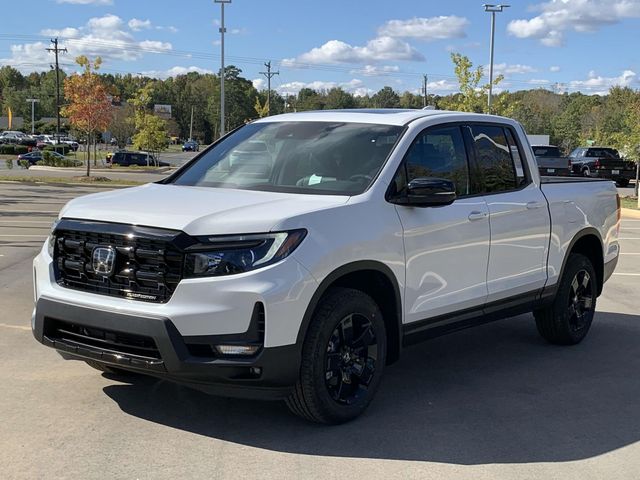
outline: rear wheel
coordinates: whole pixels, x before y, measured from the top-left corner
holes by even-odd
[[[291,411],[297,415],[314,422],[330,424],[338,424],[354,419],[366,409],[378,388],[386,360],[386,331],[381,311],[373,299],[364,293],[357,290],[345,288],[333,288],[321,300],[310,324],[303,347],[300,375],[293,392],[286,401]]]
[[[582,171],[582,175],[586,177],[590,177],[590,171],[589,167],[584,167]]]
[[[570,254],[553,303],[547,307],[534,312],[537,328],[542,337],[552,344],[565,345],[573,345],[582,341],[589,331],[595,313],[597,293],[597,277],[593,266],[588,258],[580,254]]]

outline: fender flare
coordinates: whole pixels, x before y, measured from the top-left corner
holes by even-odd
[[[397,342],[397,347],[398,357],[402,349],[402,299],[399,284],[392,270],[385,264],[381,262],[372,260],[362,260],[346,264],[334,270],[324,278],[314,293],[305,311],[297,336],[296,342],[301,350],[304,342],[309,325],[320,300],[326,292],[337,280],[345,275],[361,271],[373,270],[384,275],[393,287],[396,309],[396,317],[398,337]]]

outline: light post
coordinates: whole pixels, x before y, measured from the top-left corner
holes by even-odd
[[[488,113],[491,114],[492,100],[493,78],[494,54],[494,48],[495,26],[495,14],[503,11],[504,9],[509,7],[511,5],[499,4],[484,4],[483,6],[486,12],[490,12],[491,14],[490,53],[490,75],[489,82],[488,105]]]
[[[34,109],[35,103],[39,102],[39,99],[31,98],[27,98],[26,101],[31,103],[31,134],[33,135],[35,132],[34,126],[35,108]]]
[[[232,0],[214,0],[214,3],[219,3],[221,6],[221,24],[219,30],[221,34],[221,59],[220,82],[220,105],[221,109],[220,132],[221,137],[225,134],[225,95],[224,91],[225,77],[224,46],[225,23],[224,12],[225,4],[230,4]]]

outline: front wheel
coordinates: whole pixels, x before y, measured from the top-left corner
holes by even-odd
[[[303,347],[300,375],[293,391],[286,402],[292,412],[310,421],[328,424],[344,423],[357,417],[368,407],[379,385],[386,360],[387,341],[384,321],[379,307],[369,295],[357,290],[346,288],[332,288],[321,300],[311,321]]]
[[[580,254],[570,254],[553,303],[549,306],[534,312],[537,328],[541,336],[551,343],[559,345],[573,345],[581,342],[587,334],[594,318],[597,294],[597,276],[592,264],[588,258]]]

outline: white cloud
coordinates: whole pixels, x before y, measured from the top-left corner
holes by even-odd
[[[547,85],[551,83],[549,80],[543,79],[531,79],[527,82],[533,85]]]
[[[518,64],[512,64],[501,63],[497,64],[494,64],[494,73],[499,74],[507,75],[520,74],[532,73],[538,71],[533,67],[528,65]],[[489,67],[488,65],[484,67],[485,72],[489,72]]]
[[[595,71],[590,71],[586,80],[576,80],[569,82],[570,89],[578,90],[593,94],[602,95],[606,95],[611,87],[617,86],[624,87],[631,87],[638,84],[638,76],[633,70],[626,70],[616,77],[604,77],[600,75],[597,75]]]
[[[196,72],[202,74],[212,74],[214,71],[195,66],[185,67],[179,66],[175,66],[169,69],[160,71],[158,70],[153,70],[140,72],[140,75],[154,78],[165,79],[170,77],[174,77],[186,74],[192,72]]]
[[[533,7],[542,13],[530,19],[520,19],[511,21],[508,25],[507,29],[510,34],[519,38],[536,38],[545,46],[556,47],[564,44],[564,35],[567,30],[573,30],[577,32],[594,32],[603,26],[615,24],[627,18],[640,18],[640,0],[551,0]]]
[[[551,66],[549,69],[550,72],[559,72],[561,69],[561,67],[559,66]]]
[[[406,20],[390,20],[378,29],[378,35],[383,36],[409,38],[413,38],[427,41],[454,38],[462,38],[466,36],[465,28],[469,25],[469,21],[465,18],[456,16],[437,16],[439,17],[421,18],[416,17]]]
[[[265,79],[263,78],[257,78],[252,80],[253,87],[257,90],[263,90],[267,88],[267,83]]]
[[[105,61],[114,60],[132,61],[141,59],[146,52],[166,52],[172,50],[171,43],[155,40],[144,40],[140,41],[135,38],[129,26],[119,16],[108,14],[103,16],[90,18],[85,25],[78,27],[69,27],[57,29],[50,28],[41,31],[40,35],[60,37],[60,45],[68,49],[68,53],[62,56],[62,61],[71,64],[74,58],[80,55],[91,57],[101,56]],[[0,65],[7,64],[26,72],[48,69],[49,64],[52,60],[52,55],[45,50],[50,46],[42,42],[33,43],[11,46],[11,58],[0,58]]]
[[[456,82],[443,79],[438,81],[428,82],[427,85],[427,93],[432,94],[430,93],[436,92],[444,94],[444,93],[448,93],[457,92],[459,89],[459,84]]]
[[[139,31],[143,29],[147,29],[151,28],[151,22],[149,19],[143,20],[135,18],[132,18],[128,23],[129,28],[134,31]]]
[[[113,5],[113,0],[55,0],[60,4],[65,4],[90,5]]]
[[[307,82],[295,81],[279,85],[276,89],[281,95],[296,95],[302,88],[309,88],[315,90],[328,90],[339,87],[348,92],[352,93],[356,96],[363,96],[370,90],[365,87],[364,82],[358,79],[353,79],[347,82],[319,81]],[[256,81],[254,79],[254,87]]]
[[[397,72],[401,69],[397,66],[393,65],[378,66],[372,65],[366,65],[361,69],[357,69],[351,70],[351,74],[363,75],[368,76],[382,76],[390,74],[394,72]]]
[[[400,60],[415,61],[424,61],[424,56],[404,41],[386,36],[382,36],[369,41],[365,46],[354,46],[339,40],[331,40],[322,45],[302,54],[297,57],[283,60],[282,64],[286,66],[294,66],[300,63],[305,64],[363,63]]]

